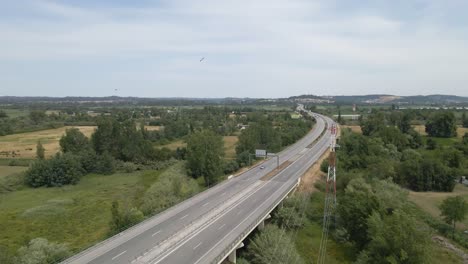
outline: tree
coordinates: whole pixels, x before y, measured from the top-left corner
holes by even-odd
[[[426,263],[428,258],[429,240],[426,230],[420,228],[420,224],[410,215],[401,210],[395,210],[394,212],[383,216],[376,212],[371,215],[367,221],[369,228],[368,232],[370,241],[365,250],[360,253],[358,257],[357,263],[361,264],[366,263],[386,263],[390,264],[399,263]]]
[[[361,121],[361,127],[363,135],[368,136],[379,130],[384,127],[385,127],[385,116],[383,112],[377,112],[375,113],[371,113],[367,118],[367,119]]]
[[[368,226],[367,225],[367,218],[371,215],[373,211],[378,209],[379,205],[378,206],[377,198],[373,192],[372,187],[361,178],[357,178],[350,181],[345,190],[345,194],[338,205],[338,211],[344,227],[348,232],[350,240],[356,244],[357,248],[361,249],[370,241],[367,233]]]
[[[190,175],[196,178],[202,176],[205,178],[205,182],[207,186],[216,182],[218,178],[222,173],[223,169],[224,143],[222,137],[209,130],[203,130],[192,134],[187,141],[187,167]]]
[[[462,117],[462,125],[464,128],[468,128],[468,117],[466,117],[466,112],[463,112]]]
[[[65,135],[62,136],[59,142],[62,152],[67,153],[65,152],[77,153],[81,151],[89,149],[90,147],[88,139],[79,129],[75,128],[69,128],[71,129],[66,129]]]
[[[42,160],[46,159],[45,158],[45,149],[39,140],[36,147],[36,155],[37,159]]]
[[[438,137],[453,137],[457,135],[456,128],[456,121],[454,113],[450,111],[440,111],[442,112],[437,112],[430,116],[430,117],[426,124],[425,130],[429,136]]]
[[[274,225],[267,225],[263,230],[254,237],[248,247],[247,255],[249,256],[249,260],[253,263],[260,264],[267,264],[304,263],[296,249],[294,243],[285,231]]]
[[[32,122],[37,125],[38,124],[45,119],[46,119],[47,116],[44,111],[38,110],[34,110],[29,113],[29,116]]]
[[[453,238],[454,236],[456,222],[463,221],[465,218],[468,211],[468,206],[466,202],[462,196],[456,196],[454,197],[449,197],[444,200],[440,206],[441,214],[446,222],[453,225],[452,236]]]
[[[64,244],[53,243],[43,238],[35,238],[30,241],[27,246],[22,246],[18,251],[18,257],[15,263],[26,264],[36,264],[57,263],[63,260],[71,254],[71,253]]]
[[[437,148],[437,143],[434,139],[430,138],[428,138],[426,142],[426,148],[429,150],[433,150]]]

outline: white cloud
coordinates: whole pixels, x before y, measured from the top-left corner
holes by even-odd
[[[308,92],[311,88],[319,94],[331,93],[348,94],[379,92],[407,94],[449,92],[468,95],[463,88],[468,80],[468,39],[464,28],[452,28],[438,22],[440,15],[434,7],[434,2],[427,1],[420,20],[391,17],[376,8],[360,8],[346,12],[336,10],[337,4],[330,1],[283,0],[265,1],[167,0],[150,7],[129,8],[117,7],[83,7],[69,6],[50,1],[32,2],[27,6],[38,16],[21,18],[28,23],[0,19],[0,60],[36,64],[42,62],[58,61],[62,65],[79,61],[108,61],[108,67],[104,68],[100,85],[116,85],[115,80],[121,78],[120,86],[136,82],[146,96],[151,96],[151,87],[159,85],[173,87],[172,91],[180,91],[195,81],[203,82],[201,95],[199,91],[190,96],[217,94],[216,96],[262,96],[264,87],[272,87],[271,97]],[[114,70],[115,60],[143,60],[154,57],[154,62],[146,62],[132,69]],[[23,80],[16,80],[9,78],[8,86],[26,86]],[[232,94],[218,87],[237,87],[242,94]],[[206,56],[208,60],[201,66],[196,58]],[[88,83],[91,88],[98,77],[92,76]],[[44,80],[43,85],[58,85]]]

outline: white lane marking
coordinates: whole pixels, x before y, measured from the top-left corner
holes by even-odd
[[[211,202],[206,202],[206,203],[201,206],[203,207],[209,204]]]
[[[162,231],[160,230],[152,234],[153,237]]]
[[[224,224],[222,225],[217,229],[219,230],[223,228],[226,224]]]
[[[117,255],[112,258],[111,260],[114,260],[127,252],[126,250]]]
[[[179,219],[181,220],[187,217],[189,215],[187,214],[182,217]]]
[[[203,242],[199,242],[193,249],[194,250],[199,247],[202,243]]]

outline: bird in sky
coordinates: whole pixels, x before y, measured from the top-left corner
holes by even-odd
[[[206,57],[202,57],[200,60],[201,63],[205,58]]]

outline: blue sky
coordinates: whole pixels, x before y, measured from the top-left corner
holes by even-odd
[[[282,97],[302,94],[339,95],[381,93],[403,95],[426,94],[452,94],[468,96],[468,18],[465,14],[468,9],[468,0],[396,0],[392,1],[304,0],[205,0],[119,1],[69,0],[64,1],[42,0],[0,0],[0,95],[33,96],[106,96],[110,95],[152,97]]]

